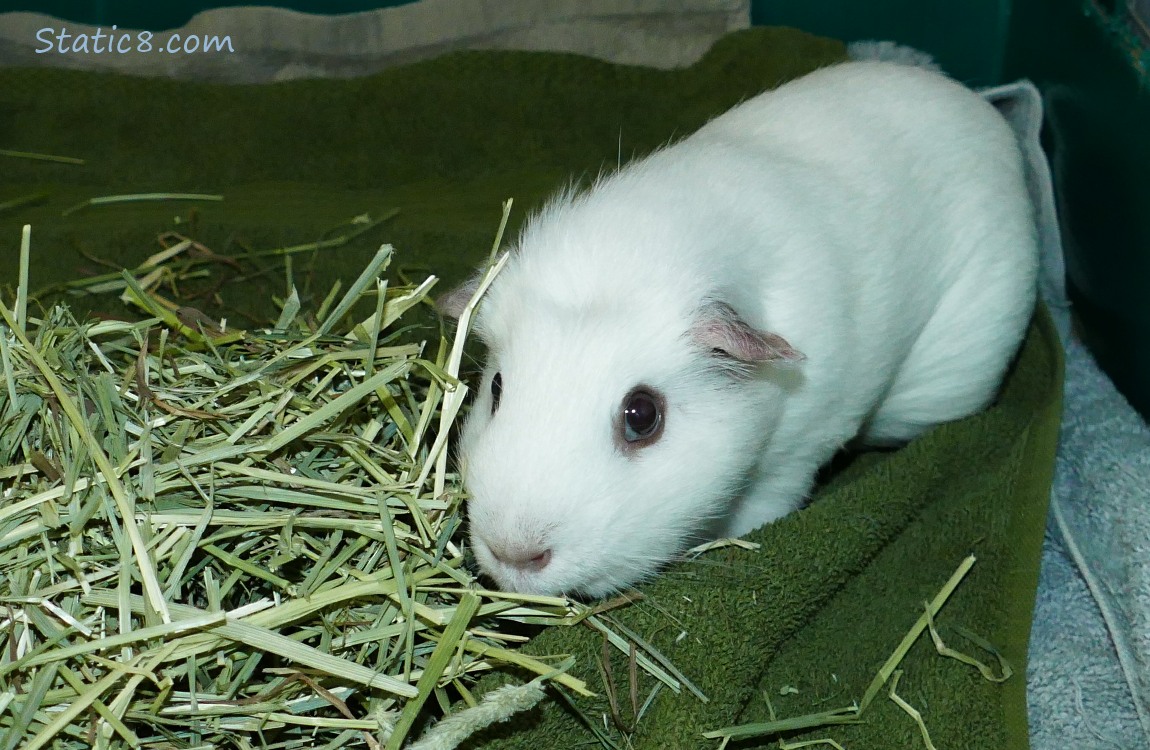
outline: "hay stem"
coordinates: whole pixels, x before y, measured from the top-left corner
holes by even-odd
[[[919,729],[927,750],[937,750],[931,739],[928,729],[920,712],[896,693],[897,685],[903,673],[902,670],[895,670],[891,677],[888,695],[891,700],[914,720]]]
[[[124,203],[151,202],[193,201],[202,202],[219,202],[224,200],[223,195],[191,193],[143,193],[139,194],[109,195],[90,198],[66,209],[60,215],[64,217],[68,216],[87,207],[108,205]]]
[[[0,149],[0,156],[32,160],[45,161],[67,164],[78,165],[84,165],[85,161],[79,158],[32,152],[21,151],[5,149]]]
[[[990,643],[976,634],[960,626],[954,626],[954,630],[962,637],[996,657],[1000,666],[1000,674],[996,674],[989,666],[973,657],[946,646],[934,624],[933,617],[928,609],[926,613],[928,627],[932,641],[938,653],[942,656],[952,658],[977,669],[985,680],[996,683],[1006,682],[1013,674],[1013,668],[1001,653]]]
[[[371,260],[347,290],[341,300],[320,324],[316,330],[316,336],[327,336],[334,327],[361,297],[369,286],[373,285],[380,281],[379,276],[389,265],[394,249],[391,245],[383,244],[377,251]]]
[[[6,201],[0,203],[0,214],[28,207],[40,205],[48,201],[49,195],[43,192],[39,192],[22,196]]]
[[[15,305],[15,312],[16,324],[23,334],[27,329],[27,311],[30,258],[31,225],[25,224],[22,229],[19,257],[17,295]]]

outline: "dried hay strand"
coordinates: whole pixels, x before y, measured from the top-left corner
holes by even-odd
[[[175,308],[127,271],[113,286],[150,317],[141,321],[79,321],[62,305],[37,318],[27,313],[24,280],[16,308],[0,307],[0,748],[398,748],[419,736],[419,747],[452,748],[476,730],[536,704],[548,684],[585,696],[589,688],[569,673],[573,658],[529,656],[515,648],[525,638],[507,630],[520,622],[564,627],[581,621],[590,611],[564,598],[515,595],[485,590],[466,566],[460,538],[462,489],[448,462],[448,441],[466,389],[457,377],[468,320],[451,343],[442,335],[436,345],[403,343],[397,326],[405,312],[424,303],[435,280],[390,287],[382,275],[394,253],[385,244],[357,280],[319,316],[302,315],[297,296],[290,296],[273,328],[241,331]],[[511,669],[530,678],[475,700],[466,686],[491,669]],[[375,304],[373,314],[348,326],[348,314],[363,298]],[[471,707],[450,712],[457,700]],[[159,258],[140,277],[163,265]]]

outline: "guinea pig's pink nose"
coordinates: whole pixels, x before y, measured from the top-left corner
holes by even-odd
[[[541,549],[535,546],[527,546],[511,544],[499,545],[488,543],[493,556],[501,562],[511,567],[526,571],[536,571],[541,570],[549,564],[552,554],[550,549]]]

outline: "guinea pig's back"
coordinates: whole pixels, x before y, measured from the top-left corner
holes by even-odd
[[[828,253],[828,262],[850,279],[842,294],[858,294],[859,307],[883,306],[884,300],[897,297],[900,306],[929,314],[948,287],[978,274],[996,275],[1003,265],[1028,265],[1034,252],[1032,214],[1017,139],[1003,117],[977,93],[941,74],[918,67],[882,62],[853,62],[825,68],[741,104],[707,125],[689,139],[698,150],[734,150],[748,173],[758,168],[770,173],[760,181],[773,200],[762,207],[764,222],[797,238],[810,237],[807,254]]]
[[[881,442],[910,438],[929,424],[963,416],[987,403],[1020,337],[1032,308],[1037,256],[1033,219],[1020,153],[1012,130],[998,112],[973,91],[933,71],[890,63],[858,62],[825,68],[746,102],[708,124],[682,145],[699,152],[729,152],[730,169],[743,175],[737,197],[745,214],[759,213],[759,235],[773,239],[754,249],[772,256],[762,275],[763,321],[807,354],[808,387],[818,406],[800,400],[793,406],[812,409],[800,422],[851,423],[873,411],[871,435]],[[759,205],[754,205],[756,185],[761,191]]]
[[[1016,149],[1014,134],[1000,114],[977,93],[940,73],[918,67],[878,61],[844,63],[823,68],[741,103],[702,127],[692,138],[741,142],[745,148],[766,149],[814,163],[823,163],[840,170],[850,170],[853,163],[881,167],[885,163],[901,164],[899,157],[971,166],[987,155],[999,156]]]

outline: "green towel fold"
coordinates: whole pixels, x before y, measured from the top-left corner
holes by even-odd
[[[359,213],[399,207],[397,218],[340,249],[296,258],[292,272],[298,287],[320,300],[336,278],[353,279],[380,241],[397,245],[397,266],[424,266],[453,283],[488,252],[503,198],[517,199],[513,223],[570,175],[589,175],[689,132],[742,98],[843,56],[841,44],[785,29],[757,29],[728,36],[690,70],[662,71],[616,66],[568,55],[506,52],[462,53],[356,80],[299,82],[253,87],[181,83],[62,71],[0,70],[0,147],[84,157],[84,167],[5,158],[0,165],[0,204],[37,191],[49,192],[49,203],[0,212],[0,279],[14,280],[20,224],[33,223],[33,287],[69,280],[99,260],[134,267],[158,248],[153,237],[166,230],[191,232],[221,254],[308,242]],[[996,644],[1016,671],[1004,685],[987,682],[972,668],[936,654],[924,637],[908,654],[898,691],[919,709],[938,748],[1026,748],[1025,653],[1060,411],[1061,351],[1047,317],[1040,313],[998,404],[984,414],[937,429],[900,452],[864,455],[836,475],[809,508],[753,535],[761,550],[722,549],[673,570],[645,589],[647,600],[613,615],[659,647],[710,699],[660,692],[630,741],[634,748],[717,747],[700,732],[766,717],[765,695],[781,717],[838,708],[859,699],[873,675],[963,557],[973,552],[979,560],[937,620],[954,647],[973,650],[947,627],[958,623]],[[593,735],[556,701],[549,701],[472,743],[474,747],[547,749],[587,746]],[[242,268],[247,280],[198,286],[205,310],[263,322],[274,312],[270,298],[287,288],[283,270],[266,259]],[[924,747],[918,727],[883,691],[861,725],[822,730],[801,737],[831,736],[852,750]],[[577,653],[576,672],[600,693],[601,638],[587,628],[547,630],[527,646],[535,653]],[[96,195],[147,191],[220,193],[225,202],[200,206],[194,216],[181,204],[92,207],[61,218],[61,210]],[[612,671],[629,719],[626,661],[616,653]],[[78,308],[124,314],[115,299],[72,299]],[[599,699],[579,702],[600,726],[605,703]],[[653,679],[640,672],[640,698],[649,693]],[[506,677],[491,676],[480,691]]]

